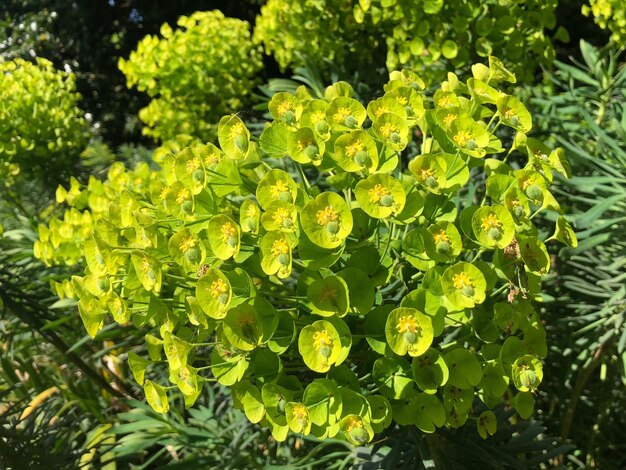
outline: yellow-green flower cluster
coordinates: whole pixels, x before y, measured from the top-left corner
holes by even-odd
[[[146,93],[152,98],[148,106],[141,110],[139,116],[146,126],[143,132],[158,140],[194,138],[204,142],[214,137],[217,122],[222,115],[240,109],[248,100],[255,83],[255,76],[262,66],[260,51],[252,44],[249,24],[244,21],[225,17],[219,10],[195,13],[188,17],[182,16],[177,22],[179,28],[174,30],[166,23],[161,28],[161,37],[148,35],[139,44],[128,60],[120,59],[119,67],[126,76],[128,85]]]
[[[387,50],[386,65],[389,71],[405,66],[420,71],[420,76],[429,84],[444,78],[447,70],[468,68],[473,61],[492,54],[506,58],[507,64],[521,81],[530,81],[538,65],[550,65],[556,55],[548,31],[555,27],[556,0],[532,0],[503,2],[499,0],[450,0],[422,1],[406,0],[384,1],[379,0],[365,1],[320,0],[313,1],[269,0],[257,18],[254,39],[276,58],[282,68],[301,65],[305,56],[320,69],[327,69],[332,62],[348,64],[350,71],[370,72],[378,57]]]
[[[586,16],[593,16],[594,21],[602,28],[610,30],[612,41],[618,44],[626,44],[626,4],[621,0],[589,0],[589,4],[582,5],[582,13]]]
[[[381,97],[364,105],[346,82],[327,87],[324,98],[314,98],[306,89],[274,95],[268,106],[273,119],[255,136],[235,114],[222,117],[217,130],[218,142],[160,154],[161,171],[112,172],[101,188],[60,190],[59,199],[74,204],[85,194],[83,204],[95,214],[73,241],[85,260],[85,274],[55,286],[59,294],[77,296],[79,312],[89,334],[95,337],[108,319],[140,328],[145,334],[145,352],[127,354],[129,367],[154,410],[165,413],[174,394],[182,394],[188,407],[199,397],[206,381],[215,380],[231,389],[234,402],[251,421],[267,427],[279,442],[291,432],[323,438],[342,438],[361,446],[393,424],[417,427],[424,432],[463,426],[479,400],[489,409],[506,400],[524,418],[533,411],[533,394],[542,380],[541,360],[547,353],[544,330],[533,303],[541,294],[541,277],[551,266],[546,245],[552,238],[574,246],[577,241],[548,187],[555,175],[570,176],[563,153],[526,136],[532,126],[532,118],[520,100],[497,89],[515,76],[492,56],[488,65],[474,65],[473,77],[464,82],[452,73],[431,98],[422,93],[424,82],[411,71],[392,72]],[[41,229],[37,253],[45,258],[68,229],[62,220]],[[534,226],[533,219],[546,210],[558,214],[554,235],[545,238]],[[497,421],[492,412],[473,417],[482,436],[496,433]],[[70,208],[66,216],[72,228],[86,216]]]
[[[6,185],[21,171],[30,176],[42,176],[73,166],[87,142],[87,132],[86,123],[77,104],[81,96],[75,91],[75,78],[73,74],[57,71],[49,60],[39,59],[34,63],[19,59],[0,63],[0,146],[0,177]]]

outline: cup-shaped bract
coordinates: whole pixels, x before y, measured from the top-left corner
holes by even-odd
[[[289,174],[279,169],[272,169],[260,180],[256,190],[256,197],[261,207],[266,208],[273,202],[278,202],[291,203],[295,202],[297,193],[297,188],[296,184]]]
[[[311,324],[304,327],[301,331],[298,340],[298,349],[304,361],[309,368],[314,371],[323,373],[329,370],[332,364],[336,363],[341,353],[341,344],[339,334],[335,328],[330,322],[323,320],[318,320]]]
[[[224,260],[231,258],[239,252],[241,240],[240,239],[240,227],[235,221],[228,216],[220,214],[210,218],[208,226],[208,237],[211,249],[218,258]]]
[[[404,207],[406,202],[406,194],[401,183],[389,174],[375,174],[358,182],[354,191],[358,202],[363,210],[370,216],[378,219],[387,218],[394,214],[400,213]]]
[[[432,343],[433,339],[433,330],[431,318],[415,309],[404,307],[400,307],[391,311],[387,319],[385,326],[385,333],[387,341],[393,352],[401,356],[408,354],[414,357],[419,356],[426,352]]]
[[[338,194],[330,192],[324,192],[306,204],[303,208],[301,214],[301,224],[304,231],[310,240],[321,248],[331,249],[340,246],[351,233],[353,225],[353,218],[349,207],[345,200]]]
[[[441,277],[441,285],[445,296],[455,306],[466,308],[473,308],[475,305],[480,304],[485,300],[487,284],[485,277],[479,268],[472,264],[465,262],[461,262],[447,268],[443,273]]]
[[[515,236],[515,223],[507,208],[503,206],[494,205],[479,208],[473,215],[471,223],[473,231],[477,241],[482,245],[488,248],[504,248],[510,244]]]
[[[218,320],[225,317],[232,298],[232,288],[229,280],[218,268],[209,268],[198,280],[196,287],[196,298],[200,306],[207,316]]]

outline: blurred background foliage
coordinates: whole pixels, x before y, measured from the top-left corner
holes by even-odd
[[[124,352],[139,344],[140,331],[131,327],[109,326],[90,341],[71,300],[59,300],[49,288],[50,281],[65,279],[73,270],[65,267],[45,268],[31,256],[37,225],[55,214],[54,190],[61,179],[67,187],[70,174],[85,183],[90,175],[103,178],[112,162],[121,161],[131,168],[139,162],[150,162],[155,143],[141,131],[140,109],[150,105],[153,95],[127,86],[128,77],[117,68],[119,58],[128,59],[146,35],[159,35],[165,22],[174,27],[180,16],[218,8],[226,16],[261,25],[256,17],[278,7],[275,0],[200,1],[92,0],[4,0],[0,6],[0,58],[5,61],[47,59],[63,78],[48,79],[75,84],[80,100],[68,84],[71,104],[66,108],[71,121],[61,127],[66,145],[56,153],[48,147],[49,139],[28,138],[46,149],[38,166],[34,149],[23,153],[24,178],[0,191],[0,467],[9,469],[52,468],[294,468],[573,468],[626,468],[626,446],[620,438],[626,422],[626,329],[624,325],[626,287],[626,74],[624,67],[624,2],[592,0],[583,11],[578,0],[561,0],[554,10],[554,23],[543,17],[546,37],[554,38],[561,25],[567,29],[571,41],[549,41],[555,48],[548,60],[525,64],[528,84],[522,90],[535,118],[534,133],[565,148],[575,176],[570,182],[560,181],[558,196],[581,242],[576,249],[561,249],[549,279],[543,314],[551,347],[534,419],[512,425],[484,442],[471,427],[425,437],[396,429],[371,448],[350,448],[344,442],[294,438],[283,444],[274,443],[266,431],[252,425],[228,402],[219,387],[207,388],[194,409],[186,411],[180,402],[165,417],[150,410],[129,378]],[[316,30],[314,24],[298,25],[300,29],[283,31],[275,26],[289,20],[288,9],[277,9],[272,34],[291,34],[290,39],[267,39],[269,26],[254,33],[267,52],[294,42],[294,48],[253,60],[244,88],[255,95],[221,112],[237,108],[251,123],[273,93],[304,84],[315,91],[338,79],[349,80],[364,99],[385,77],[390,44],[402,47],[402,33],[382,41],[369,29],[355,26],[361,10],[389,5],[400,9],[406,2],[308,1],[299,3],[314,10],[332,3],[350,23],[334,23],[321,15],[313,17],[318,29],[333,24],[349,29],[349,46],[329,35],[316,37],[332,51],[321,55],[295,41]],[[173,95],[193,95],[205,82],[170,84]],[[177,136],[152,134],[161,142]],[[414,63],[431,64],[420,54]],[[184,133],[206,140],[207,134]],[[443,2],[431,1],[434,11]],[[207,51],[220,46],[207,44]]]

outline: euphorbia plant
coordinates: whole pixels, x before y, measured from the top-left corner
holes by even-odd
[[[108,316],[120,323],[131,322],[146,331],[146,353],[128,352],[129,366],[154,410],[165,413],[177,389],[190,407],[208,380],[230,387],[234,401],[253,422],[268,426],[276,440],[284,440],[289,431],[323,437],[343,436],[354,444],[366,444],[393,422],[433,433],[438,427],[461,427],[472,415],[483,437],[496,431],[496,417],[491,411],[474,413],[476,399],[490,409],[505,400],[524,418],[532,413],[533,395],[542,378],[541,358],[546,354],[545,333],[532,302],[541,296],[541,276],[550,270],[545,238],[532,223],[542,211],[561,212],[548,187],[555,175],[570,176],[562,150],[553,151],[525,135],[532,127],[530,115],[518,98],[497,91],[500,83],[516,79],[497,59],[490,57],[489,66],[474,65],[472,78],[463,83],[452,73],[432,97],[424,95],[422,79],[410,71],[393,72],[383,95],[365,106],[355,99],[346,82],[327,87],[324,99],[313,99],[305,89],[274,95],[268,106],[273,118],[256,139],[236,115],[223,117],[218,128],[219,145],[200,145],[164,156],[159,173],[117,174],[99,190],[108,197],[107,210],[98,212],[84,241],[85,275],[57,287],[65,294],[74,290],[87,331],[94,337]],[[575,245],[575,236],[563,218],[559,217],[552,239]],[[51,254],[60,243],[44,228],[48,241],[40,240],[37,252]],[[158,383],[157,369],[167,368],[170,381]]]

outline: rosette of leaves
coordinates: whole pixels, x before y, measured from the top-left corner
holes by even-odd
[[[75,88],[75,78],[73,74],[55,70],[51,62],[45,59],[39,58],[33,63],[20,59],[0,63],[0,99],[2,103],[0,110],[0,177],[4,179],[6,184],[10,184],[20,172],[44,180],[74,167],[87,142],[87,126],[78,104],[80,97]]]
[[[143,132],[157,140],[165,141],[175,139],[208,141],[215,136],[216,124],[223,115],[237,110],[247,103],[255,82],[255,76],[262,67],[260,52],[252,43],[249,25],[246,21],[225,17],[218,9],[180,17],[177,22],[178,30],[165,23],[160,30],[160,36],[147,35],[127,59],[120,58],[119,68],[125,74],[128,87],[134,87],[150,96],[151,102],[139,112],[139,116],[146,126]]]
[[[235,402],[252,421],[267,427],[279,442],[292,432],[324,438],[343,438],[356,445],[365,444],[394,423],[431,433],[442,427],[460,428],[472,416],[482,436],[492,435],[497,427],[492,414],[482,412],[504,403],[526,418],[532,412],[533,394],[542,381],[542,358],[546,355],[545,333],[532,301],[541,294],[541,277],[550,267],[545,244],[560,239],[572,243],[574,239],[537,231],[532,219],[540,212],[561,212],[549,186],[557,173],[568,177],[567,164],[559,150],[538,159],[537,151],[545,148],[523,134],[531,125],[523,103],[497,90],[491,100],[476,92],[494,90],[513,76],[496,57],[474,67],[474,77],[464,84],[452,73],[431,100],[422,94],[419,77],[408,71],[393,73],[383,96],[372,105],[357,102],[348,83],[338,83],[328,88],[323,99],[315,99],[306,91],[277,95],[271,104],[272,119],[257,137],[234,115],[221,118],[217,131],[220,146],[202,145],[160,155],[161,169],[141,176],[115,170],[101,188],[106,195],[106,210],[96,210],[81,244],[87,265],[84,274],[56,286],[58,291],[78,298],[79,311],[89,335],[97,336],[109,317],[122,324],[131,322],[145,331],[146,350],[129,356],[129,366],[144,388],[152,408],[163,413],[180,393],[186,406],[192,406],[208,380],[231,388]],[[83,209],[102,203],[91,192],[73,188],[59,195],[75,206],[84,193]],[[39,241],[39,254],[52,249],[60,228],[53,224],[40,230],[48,238]],[[297,141],[314,139],[315,158],[304,158]],[[568,231],[566,220],[559,217],[554,232]],[[68,217],[87,214],[72,207]],[[516,167],[507,162],[514,155]],[[409,148],[421,148],[418,156]]]
[[[626,44],[626,6],[621,0],[589,0],[589,2],[582,5],[582,12],[585,16],[589,16],[593,17],[595,23],[603,29],[608,29],[611,33],[611,40],[615,43],[621,45]]]
[[[346,64],[346,72],[367,71],[369,75],[376,66],[392,71],[400,67],[408,67],[421,71],[421,78],[430,84],[442,79],[449,69],[468,69],[473,62],[491,55],[502,56],[520,81],[532,81],[536,68],[540,65],[550,66],[555,57],[552,38],[568,41],[567,32],[561,28],[554,33],[556,0],[544,1],[534,0],[504,4],[497,0],[478,1],[440,0],[417,2],[410,0],[384,1],[351,1],[325,0],[319,1],[269,0],[257,18],[254,39],[276,58],[282,69],[304,65],[305,58],[321,70],[326,70],[331,62]],[[378,63],[376,51],[383,45],[387,51],[386,63]],[[612,11],[610,7],[602,5],[603,12]],[[613,0],[598,3],[617,3]]]

